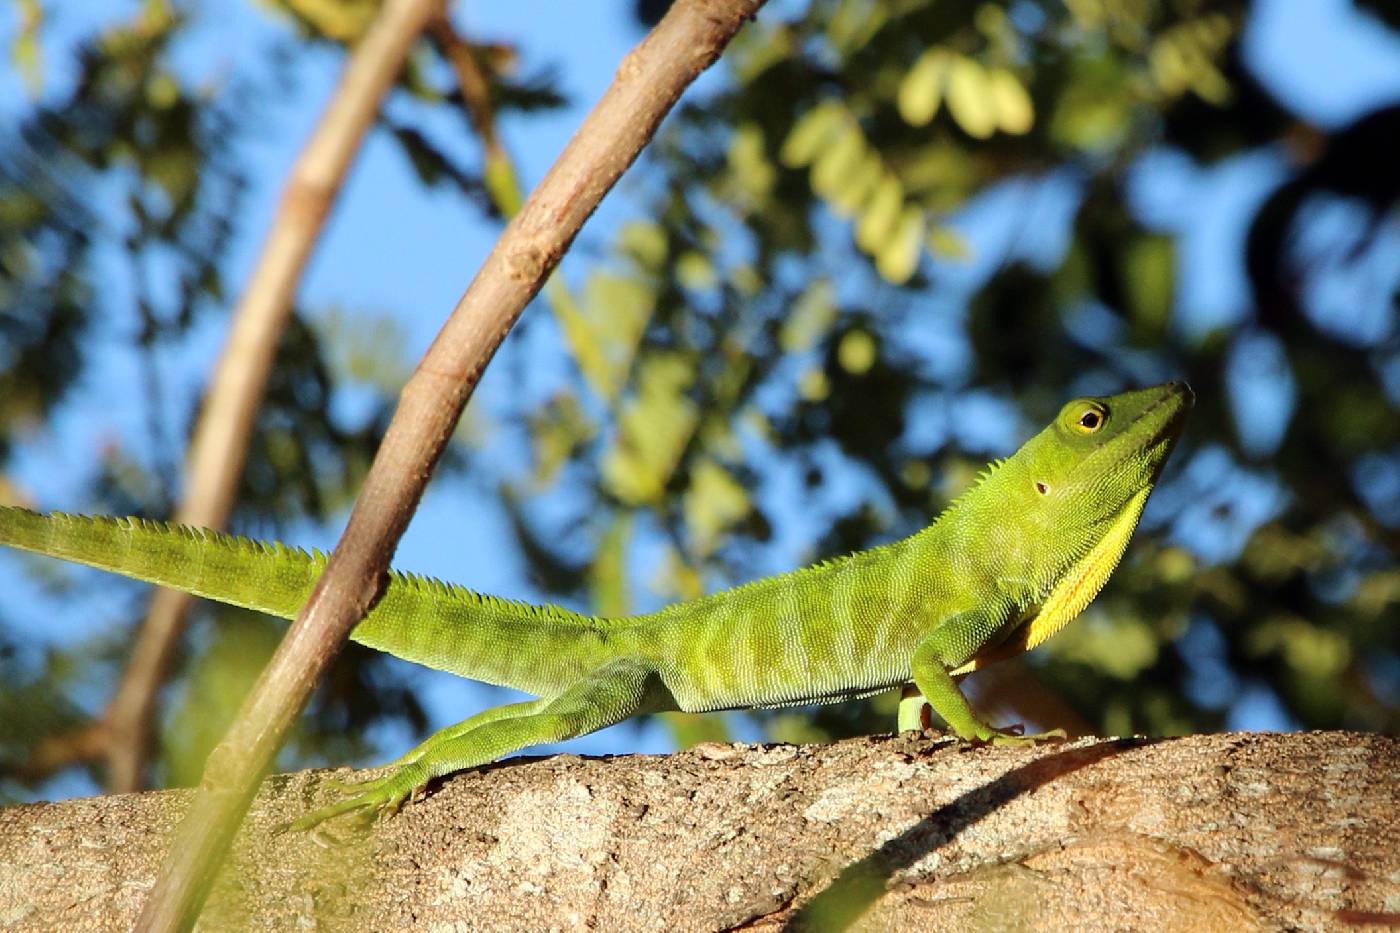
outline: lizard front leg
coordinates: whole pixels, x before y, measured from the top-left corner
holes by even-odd
[[[949,672],[964,662],[996,627],[980,612],[966,612],[940,623],[915,650],[911,660],[911,671],[915,686],[935,712],[964,740],[1001,745],[1032,745],[1042,741],[1066,738],[1062,729],[1024,736],[1013,729],[999,729],[988,724],[975,713]],[[906,711],[902,702],[900,726],[904,726]]]

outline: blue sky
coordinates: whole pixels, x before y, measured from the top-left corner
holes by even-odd
[[[372,133],[318,247],[302,288],[300,303],[310,309],[338,307],[393,315],[404,327],[406,365],[419,357],[494,241],[499,229],[455,193],[422,189],[393,140]],[[1385,101],[1400,99],[1400,40],[1354,13],[1345,0],[1261,1],[1246,34],[1245,55],[1267,87],[1297,113],[1322,125],[1337,126]],[[1238,257],[1247,211],[1283,177],[1288,167],[1279,153],[1259,153],[1203,169],[1165,151],[1139,165],[1131,189],[1134,209],[1149,222],[1182,236],[1180,316],[1187,327],[1208,327],[1244,314],[1247,296],[1241,272],[1227,257]],[[518,46],[524,71],[553,67],[572,105],[549,116],[505,120],[500,130],[527,183],[540,179],[640,34],[631,17],[632,0],[566,3],[555,0],[459,4],[457,21],[471,36]],[[14,473],[44,508],[83,509],[77,495],[107,436],[141,437],[143,412],[109,403],[136,382],[138,361],[129,348],[133,319],[105,320],[106,350],[66,404],[53,430],[26,439]],[[397,565],[507,596],[534,597],[517,554],[498,545],[508,533],[497,505],[464,482],[434,487],[400,546]],[[243,282],[276,207],[282,180],[336,80],[343,59],[336,51],[322,47],[294,63],[294,82],[256,133],[236,144],[254,173],[226,273],[228,283]],[[216,82],[259,56],[287,27],[259,6],[234,0],[208,0],[189,5],[198,26],[178,52],[185,73]],[[137,2],[93,4],[72,0],[51,4],[44,40],[47,93],[59,92],[73,78],[67,51],[95,22],[132,16]],[[435,727],[461,718],[502,694],[445,675],[420,673]],[[184,397],[198,391],[223,338],[225,319],[208,314],[190,344],[169,352]],[[569,743],[577,751],[664,750],[670,743],[663,729],[625,725]],[[604,243],[632,210],[625,180],[585,229],[579,246]],[[989,244],[1005,236],[1011,211],[991,197],[963,220],[977,243]],[[79,613],[69,631],[97,629],[125,618],[126,608],[94,605]],[[12,71],[0,70],[0,114],[12,116],[24,108],[24,90]],[[473,406],[490,413],[492,396],[510,390],[507,366],[489,370]],[[434,124],[435,138],[464,155],[475,151],[460,122]],[[295,543],[326,547],[333,543],[338,528],[304,528]],[[109,286],[118,297],[131,287],[114,251]],[[577,245],[562,268],[576,282],[587,265]],[[397,754],[412,736],[384,736],[385,752]],[[1270,712],[1263,707],[1240,724],[1269,723]],[[794,540],[780,560],[798,560],[803,543]],[[14,5],[8,7],[0,28],[13,28]],[[1277,395],[1262,399],[1261,410],[1283,403]],[[1030,248],[1054,253],[1054,243],[1036,242]],[[537,305],[526,314],[548,317]]]

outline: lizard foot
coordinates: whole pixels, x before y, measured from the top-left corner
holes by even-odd
[[[1047,742],[1067,740],[1067,734],[1064,729],[1059,728],[1040,733],[1024,734],[1022,725],[1018,724],[1004,729],[988,729],[989,735],[979,737],[980,741],[988,744],[1000,746],[1032,746]]]
[[[413,767],[402,767],[383,777],[363,782],[339,779],[328,779],[325,783],[344,799],[317,809],[296,820],[278,827],[277,832],[308,830],[329,819],[348,813],[354,813],[367,823],[382,813],[395,813],[414,792],[426,784],[426,778]]]

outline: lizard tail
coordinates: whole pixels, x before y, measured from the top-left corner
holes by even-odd
[[[395,656],[474,679],[546,696],[614,655],[610,645],[625,623],[591,617],[552,605],[537,606],[490,596],[421,576],[392,571],[382,598],[351,634],[350,639]],[[0,544],[68,560],[221,602],[288,619],[296,617],[328,560],[325,554],[203,529],[142,519],[40,513],[0,505]]]

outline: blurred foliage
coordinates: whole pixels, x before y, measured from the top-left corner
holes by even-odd
[[[1396,326],[1396,175],[1384,165],[1400,133],[1389,108],[1342,127],[1314,127],[1267,94],[1239,58],[1249,4],[1071,2],[952,5],[910,0],[816,0],[767,12],[725,54],[729,83],[672,118],[648,156],[644,217],[618,232],[603,275],[618,315],[574,356],[626,362],[624,391],[589,374],[524,413],[539,480],[570,506],[569,518],[516,522],[530,549],[568,555],[568,533],[592,531],[615,552],[618,516],[647,515],[658,531],[630,521],[632,564],[647,606],[786,568],[761,549],[775,529],[799,527],[813,536],[799,559],[850,551],[919,528],[971,479],[980,460],[1004,454],[1069,396],[1186,375],[1202,400],[1130,558],[1084,621],[1023,663],[1029,681],[1065,698],[1093,730],[1173,733],[1249,721],[1298,726],[1394,729],[1400,721],[1396,578],[1400,539],[1400,333]],[[1203,171],[1282,151],[1296,167],[1244,224],[1249,244],[1206,275],[1248,275],[1255,306],[1210,317],[1183,303],[1188,225],[1154,218],[1135,189],[1167,158]],[[792,739],[888,728],[893,702],[767,715],[770,735]],[[1013,219],[1006,234],[971,219],[988,202]],[[1326,210],[1348,210],[1356,222],[1318,222]],[[1055,195],[1069,204],[1062,214],[1035,206]],[[638,18],[653,22],[662,5],[641,3]],[[623,300],[628,280],[647,300]],[[1013,712],[1036,716],[1034,695]],[[629,579],[613,555],[605,572]]]
[[[1095,732],[1169,734],[1239,723],[1394,730],[1400,726],[1400,232],[1393,156],[1400,109],[1383,106],[1342,126],[1315,126],[1268,93],[1240,56],[1249,2],[812,0],[774,5],[736,39],[705,92],[687,96],[636,169],[631,219],[597,235],[564,263],[577,296],[530,315],[495,367],[528,368],[545,390],[513,393],[489,412],[497,450],[455,449],[452,463],[499,492],[534,583],[562,600],[616,615],[911,533],[1071,396],[1186,376],[1199,405],[1122,569],[1082,621],[1018,664],[1007,716],[1074,715]],[[156,1],[83,48],[71,91],[39,101],[0,146],[0,454],[9,455],[18,433],[51,419],[93,352],[96,319],[138,320],[129,339],[140,352],[176,345],[200,313],[229,305],[222,259],[243,181],[229,140],[255,126],[268,86],[187,87],[167,52],[187,20]],[[287,335],[241,492],[239,522],[260,533],[342,511],[364,471],[407,365],[392,320],[348,308],[306,313]],[[222,612],[201,627],[165,714],[163,775],[186,781],[217,719],[243,688],[275,631]],[[424,42],[383,125],[422,185],[450,184],[481,214],[498,219],[476,164],[461,159],[431,114],[462,106],[448,69]],[[394,667],[350,651],[283,764],[354,752],[372,724],[421,725],[422,712]],[[120,662],[119,638],[43,653],[23,649],[9,618],[0,621],[0,703],[24,703],[41,735],[81,720],[82,664],[111,673]],[[162,514],[188,423],[167,424],[169,385],[144,387],[153,426],[148,450],[113,449],[91,482],[91,509]],[[267,0],[261,7],[293,27],[284,50],[355,41],[376,5],[336,0]],[[753,716],[774,738],[805,739],[891,728],[894,698]],[[562,101],[549,72],[517,77],[515,50],[479,44],[497,109],[532,114]],[[1166,176],[1200,180],[1242,167],[1279,179],[1257,198],[1181,201]],[[130,268],[175,284],[115,298],[102,288],[96,251],[115,242]],[[13,67],[42,87],[41,17],[22,4],[25,26],[11,47]],[[1245,282],[1250,298],[1219,310],[1193,305],[1201,276]],[[1239,229],[1238,247],[1202,251],[1196,229],[1219,209]],[[93,191],[123,190],[120,222],[94,208]],[[681,742],[716,736],[714,719],[676,723]],[[1398,28],[1384,4],[1356,4],[1374,29]],[[655,21],[667,4],[640,0],[638,21]]]

